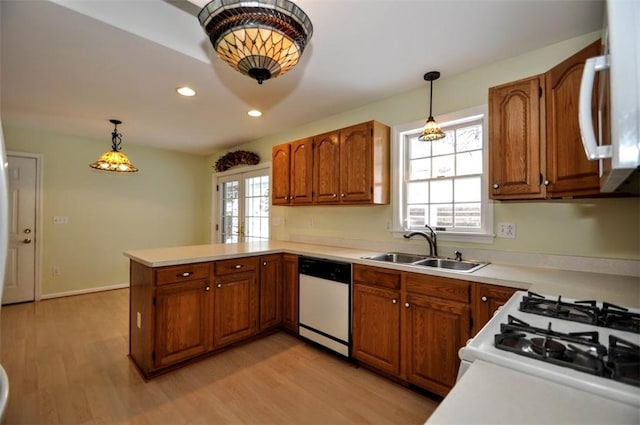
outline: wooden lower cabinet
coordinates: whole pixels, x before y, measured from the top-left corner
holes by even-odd
[[[260,257],[259,261],[260,297],[260,312],[259,329],[262,331],[280,326],[282,322],[282,307],[283,293],[282,270],[282,254],[274,254]]]
[[[508,301],[517,289],[508,287],[479,283],[475,283],[472,290],[473,326],[472,335],[477,334],[499,308]]]
[[[353,355],[355,359],[384,373],[442,396],[446,395],[455,382],[459,365],[458,349],[466,343],[470,333],[470,283],[465,281],[359,265],[355,264],[354,271],[353,320]]]
[[[197,280],[192,282],[178,283],[161,287],[156,291],[155,324],[154,367],[159,368],[179,362],[205,353],[210,347],[210,288],[208,280]]]
[[[284,328],[294,333],[298,334],[298,314],[299,292],[298,263],[298,256],[293,254],[283,254],[283,311],[282,324]]]
[[[406,375],[407,381],[442,396],[446,395],[455,383],[460,362],[458,355],[458,351],[466,342],[469,337],[470,325],[470,311],[468,303],[463,303],[416,295],[407,294],[404,305],[405,309],[404,345],[406,350]]]
[[[381,371],[394,375],[400,375],[400,295],[399,291],[375,287],[355,282],[353,292],[353,331],[352,335],[353,341],[352,353],[355,358]]]
[[[236,342],[256,334],[258,329],[258,290],[255,272],[243,272],[231,274],[216,278],[213,315],[214,329],[214,348]]]

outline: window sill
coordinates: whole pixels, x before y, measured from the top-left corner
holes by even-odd
[[[486,244],[492,244],[495,238],[495,234],[491,233],[471,233],[451,232],[441,231],[436,233],[439,241],[464,242]],[[396,238],[402,238],[404,234],[411,232],[408,230],[391,230],[390,233]]]

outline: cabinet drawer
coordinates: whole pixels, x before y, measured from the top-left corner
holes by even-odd
[[[248,257],[246,258],[239,258],[226,260],[222,260],[214,262],[214,275],[219,276],[234,273],[251,271],[255,271],[257,267],[257,263],[258,257]]]
[[[470,301],[470,286],[469,282],[460,280],[447,278],[436,276],[411,273],[407,273],[406,278],[406,289],[408,293],[413,293],[436,297],[442,299],[462,302],[467,303]]]
[[[366,266],[356,264],[353,268],[353,278],[354,282],[394,289],[400,289],[401,276],[400,272],[396,272],[388,269]]]
[[[211,263],[195,263],[186,265],[162,267],[156,270],[156,285],[161,285],[201,279],[205,279],[210,277],[210,269]]]

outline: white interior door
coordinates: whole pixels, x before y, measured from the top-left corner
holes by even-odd
[[[35,300],[36,265],[36,245],[35,241],[37,236],[36,228],[37,192],[37,158],[31,157],[25,157],[7,154],[8,165],[9,243],[7,257],[2,304],[8,304]]]
[[[263,169],[250,172],[240,173],[220,177],[217,184],[219,212],[218,223],[219,241],[223,243],[230,243],[263,240],[269,239],[269,208],[270,204],[269,191],[269,178],[268,169]]]

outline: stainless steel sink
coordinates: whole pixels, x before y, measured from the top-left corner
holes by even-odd
[[[489,264],[484,262],[479,262],[464,260],[456,260],[448,258],[432,257],[421,255],[396,252],[388,252],[367,257],[363,257],[363,259],[414,266],[423,267],[427,267],[437,269],[467,273],[471,273]]]
[[[381,261],[394,263],[409,264],[429,258],[428,256],[413,254],[393,252],[389,252],[363,258],[377,261]]]
[[[451,259],[437,258],[429,258],[424,260],[413,263],[413,265],[422,266],[452,270],[466,272],[470,273],[488,264],[486,263],[475,262],[462,260],[460,261]]]

